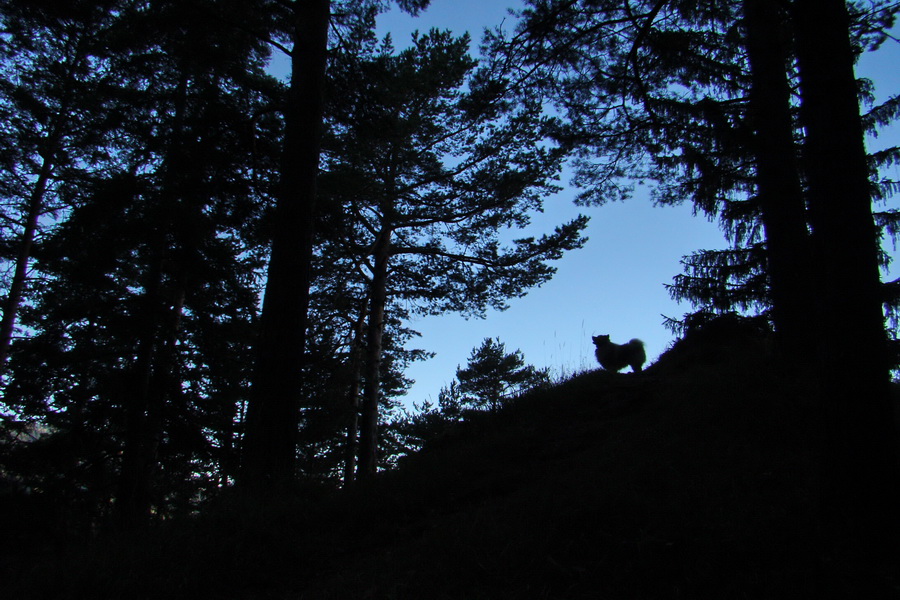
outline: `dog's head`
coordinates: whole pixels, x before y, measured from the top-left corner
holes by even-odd
[[[600,335],[598,336],[592,336],[593,343],[597,346],[605,345],[610,343],[610,335]]]

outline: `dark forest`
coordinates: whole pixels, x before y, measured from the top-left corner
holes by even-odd
[[[896,368],[900,283],[882,281],[900,216],[884,204],[900,185],[882,174],[900,161],[900,148],[867,153],[865,139],[897,119],[900,98],[873,106],[873,83],[855,76],[859,56],[888,42],[900,4],[882,0],[525,0],[512,24],[485,31],[475,58],[469,36],[435,28],[399,43],[375,35],[375,17],[392,7],[417,15],[430,0],[2,0],[0,14],[0,505],[4,530],[1,574],[17,597],[592,598],[900,596],[897,505],[900,493]],[[483,315],[551,279],[558,259],[584,245],[587,217],[581,216],[534,237],[515,236],[556,190],[562,169],[571,169],[584,207],[628,199],[637,183],[650,182],[657,204],[693,203],[696,212],[720,223],[732,247],[690,254],[668,291],[694,310],[668,326],[680,337],[657,362],[634,374],[599,370],[559,382],[488,337],[434,405],[403,410],[407,366],[429,353],[411,348],[410,316]],[[290,77],[278,80],[268,69],[274,55],[289,57]]]

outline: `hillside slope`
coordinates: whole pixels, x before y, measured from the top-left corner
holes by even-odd
[[[761,343],[750,342],[739,347],[686,348],[639,375],[590,372],[553,389],[524,399],[501,415],[487,416],[442,445],[426,450],[383,481],[378,491],[390,517],[381,520],[372,550],[314,577],[307,598],[385,597],[416,598],[692,598],[714,593],[724,597],[782,597],[785,585],[801,586],[818,578],[809,542],[812,538],[811,458],[804,453],[810,442],[797,389],[773,376],[776,366],[768,363]]]
[[[815,528],[815,420],[806,386],[778,373],[762,337],[740,336],[680,343],[642,374],[586,373],[553,388],[521,398],[502,411],[458,426],[370,486],[339,493],[303,493],[265,507],[234,503],[194,523],[159,532],[141,541],[112,542],[31,578],[30,597],[203,598],[383,599],[623,598],[745,598],[900,597],[891,568],[873,565],[860,571],[830,561],[821,553]]]

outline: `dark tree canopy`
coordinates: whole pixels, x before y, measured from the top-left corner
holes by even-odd
[[[267,50],[253,35],[233,34],[225,44],[217,21],[203,18],[228,4],[212,2],[185,4],[116,2],[61,15],[42,5],[19,7],[14,2],[3,16],[13,34],[4,39],[12,60],[29,65],[53,86],[32,88],[31,111],[55,130],[44,137],[53,144],[36,150],[40,162],[10,161],[4,176],[16,176],[40,191],[40,235],[33,237],[30,274],[42,282],[19,304],[24,336],[14,343],[3,403],[17,417],[42,429],[36,449],[55,445],[65,449],[54,469],[63,478],[42,480],[41,470],[30,471],[27,483],[86,507],[85,519],[104,520],[111,506],[122,525],[140,524],[154,510],[158,515],[185,510],[235,476],[236,416],[249,373],[242,359],[250,344],[255,320],[260,247],[255,231],[273,168],[271,137],[280,134],[280,123],[264,114],[279,86],[264,73]],[[41,64],[50,44],[81,51],[75,71]],[[12,98],[19,97],[9,70],[5,82]],[[59,91],[64,104],[53,104]]]
[[[896,147],[866,156],[863,136],[895,120],[900,99],[871,108],[871,84],[855,80],[854,62],[882,41],[899,8],[896,3],[795,0],[528,0],[514,32],[493,31],[485,39],[483,60],[469,55],[470,38],[434,28],[398,46],[374,36],[375,17],[391,5],[417,15],[428,0],[75,0],[6,0],[0,8],[0,485],[55,507],[43,530],[93,534],[108,526],[131,528],[202,511],[237,485],[258,501],[302,482],[329,485],[372,476],[417,443],[415,427],[439,425],[465,406],[500,408],[510,397],[547,380],[497,340],[487,339],[440,397],[444,409],[404,422],[397,400],[410,385],[405,367],[429,354],[411,347],[410,317],[455,312],[478,318],[551,279],[555,261],[585,243],[583,215],[532,237],[521,233],[560,188],[558,178],[569,160],[582,205],[627,199],[637,182],[652,182],[656,203],[692,202],[697,212],[720,221],[733,247],[694,252],[669,289],[704,316],[733,311],[759,313],[774,324],[779,367],[820,385],[823,448],[822,523],[850,545],[855,529],[869,546],[894,499],[884,302],[896,320],[900,284],[878,279],[888,257],[881,243],[900,229],[898,212],[872,207],[899,187],[879,172],[900,158]],[[266,72],[274,51],[290,57],[291,77],[282,83]]]
[[[580,234],[588,220],[582,216],[537,239],[524,237],[504,246],[503,234],[527,226],[531,213],[542,209],[544,198],[557,190],[555,181],[563,156],[562,150],[545,142],[550,124],[537,105],[513,103],[495,77],[487,80],[468,53],[469,39],[434,29],[426,34],[414,34],[411,47],[397,52],[390,40],[363,39],[335,58],[329,72],[331,84],[322,193],[326,203],[324,223],[333,237],[322,250],[332,264],[345,270],[344,282],[360,282],[368,305],[360,468],[363,473],[374,473],[381,346],[385,310],[390,299],[410,304],[415,310],[433,314],[455,311],[468,315],[482,315],[488,307],[505,309],[506,301],[549,279],[555,269],[547,263],[584,244]]]
[[[411,49],[398,51],[375,42],[371,26],[388,2],[356,1],[316,3],[218,0],[187,2],[112,0],[98,3],[5,2],[0,9],[0,258],[4,265],[2,342],[3,370],[3,475],[60,500],[86,530],[115,523],[127,528],[193,511],[241,479],[260,493],[303,476],[313,481],[332,480],[356,460],[355,403],[367,385],[377,418],[389,419],[409,382],[403,369],[428,354],[405,346],[415,334],[405,323],[412,312],[481,314],[547,280],[554,272],[547,262],[582,244],[583,217],[537,239],[507,240],[506,229],[522,226],[553,190],[563,153],[546,139],[548,122],[534,106],[524,111],[466,54],[467,41],[437,32],[417,37]],[[291,53],[294,75],[286,85],[265,73],[272,51]],[[385,428],[380,455],[386,462],[401,444],[394,429]],[[376,257],[387,247],[385,278],[376,286]],[[427,1],[397,3],[411,14],[426,8]],[[390,245],[376,248],[380,230],[391,231]],[[315,132],[326,136],[322,158]]]
[[[802,242],[774,255],[789,258],[771,265],[771,243],[780,244],[779,225],[792,219],[795,241],[808,218],[795,216],[804,208],[796,197],[802,176],[787,197],[793,199],[794,217],[774,214],[792,202],[766,201],[774,192],[761,189],[759,157],[775,157],[779,151],[799,154],[798,146],[781,150],[758,147],[789,135],[791,143],[800,138],[796,70],[786,68],[795,53],[786,2],[763,3],[761,10],[744,14],[758,2],[631,1],[627,2],[528,1],[519,29],[509,36],[495,33],[492,40],[496,60],[524,64],[521,70],[523,93],[538,94],[552,102],[564,118],[557,136],[573,146],[575,182],[581,189],[580,201],[601,203],[629,196],[634,181],[653,181],[653,201],[664,204],[691,201],[697,212],[718,219],[733,248],[701,250],[684,259],[685,269],[670,288],[674,299],[691,301],[699,310],[726,311],[732,308],[765,312],[773,318],[771,277],[790,285],[803,281],[801,264],[792,266],[790,256],[803,256]],[[880,44],[897,8],[890,2],[850,4],[855,55]],[[790,101],[781,117],[773,117],[772,82],[780,73],[764,65],[782,64],[780,76]],[[863,119],[869,128],[887,124],[897,105],[893,99]],[[896,156],[896,148],[871,156],[872,167],[889,166]],[[878,222],[890,233],[893,210],[879,213]],[[876,187],[881,198],[893,184],[887,179]],[[753,43],[751,32],[762,27],[762,43]],[[870,83],[861,82],[862,98],[869,97]],[[777,159],[775,167],[790,165],[790,159]],[[798,314],[808,307],[787,308],[789,314]],[[754,14],[762,14],[763,23],[753,22]]]

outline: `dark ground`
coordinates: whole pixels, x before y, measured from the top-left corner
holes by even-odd
[[[264,505],[233,500],[197,521],[175,524],[140,538],[102,540],[83,551],[60,550],[10,574],[13,597],[62,598],[451,599],[874,598],[900,598],[897,555],[859,568],[833,558],[827,550],[828,535],[816,527],[817,432],[813,388],[785,374],[772,359],[764,337],[735,336],[681,343],[641,374],[585,373],[555,387],[517,400],[503,410],[457,426],[371,485],[340,493],[306,490]]]

